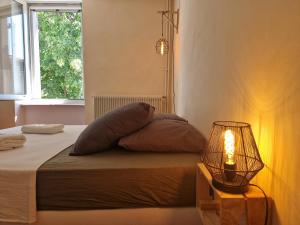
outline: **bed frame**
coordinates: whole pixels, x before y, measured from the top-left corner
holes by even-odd
[[[30,225],[181,225],[185,224],[190,225],[202,225],[199,215],[195,207],[185,207],[183,208],[148,208],[126,209],[91,210],[67,211],[38,211],[37,216],[37,222]],[[26,224],[14,223],[1,223],[0,221],[0,225],[24,225]]]

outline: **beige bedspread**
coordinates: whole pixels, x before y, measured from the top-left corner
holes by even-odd
[[[48,135],[26,134],[27,141],[22,148],[0,152],[0,222],[15,222],[30,223],[35,222],[36,218],[36,171],[44,162],[74,143],[80,133],[86,126],[77,125],[75,126],[66,126],[63,133]],[[0,133],[7,133],[9,134],[20,133],[20,127],[17,127],[3,130],[0,130]]]

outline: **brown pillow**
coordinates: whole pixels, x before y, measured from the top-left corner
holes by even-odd
[[[169,113],[155,113],[153,119],[154,120],[177,120],[181,121],[188,122],[187,120],[175,114]]]
[[[129,150],[138,151],[167,152],[201,152],[205,148],[206,140],[200,132],[191,125],[183,121],[175,120],[153,120],[152,122],[142,129],[128,136],[124,137],[120,139],[118,144],[122,147]]]
[[[122,107],[121,107],[104,115],[103,117],[97,119],[88,126],[80,135],[74,145],[73,149],[70,153],[70,155],[83,155],[90,154],[102,151],[111,148],[120,138],[129,134],[143,127],[149,123],[153,118],[154,108],[148,104],[144,103],[133,103]]]

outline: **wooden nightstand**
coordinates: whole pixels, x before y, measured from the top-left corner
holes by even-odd
[[[248,192],[244,194],[231,194],[225,193],[213,187],[211,175],[203,164],[198,164],[197,167],[196,198],[196,205],[201,218],[204,225],[264,225],[265,215],[265,198],[262,192],[257,187],[250,186]],[[268,199],[269,211],[269,225],[270,221],[270,199]]]

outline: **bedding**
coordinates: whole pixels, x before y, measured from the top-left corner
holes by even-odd
[[[25,134],[26,140],[27,140],[23,147],[7,151],[0,151],[0,222],[8,222],[31,223],[36,221],[36,171],[42,164],[61,151],[74,143],[80,133],[86,126],[74,125],[72,126],[65,126],[64,132],[62,133],[47,135]],[[16,134],[21,133],[20,127],[4,129],[0,133],[11,134]]]
[[[126,149],[134,151],[166,152],[196,152],[200,153],[204,149],[206,144],[206,140],[204,136],[195,128],[191,125],[184,121],[176,120],[171,120],[166,119],[162,120],[154,120],[144,128],[138,131],[120,139],[118,145]]]
[[[181,121],[188,122],[187,120],[173,113],[155,113],[153,119],[154,120],[177,120]]]
[[[38,210],[72,210],[95,209],[131,208],[142,207],[172,207],[195,206],[195,164],[200,161],[200,155],[195,153],[159,153],[131,152],[118,148],[90,155],[77,157],[69,156],[69,152],[73,150],[71,146],[60,153],[40,166],[37,172],[37,204]]]
[[[80,135],[76,141],[74,147],[70,153],[70,155],[82,155],[91,154],[105,150],[111,148],[118,140],[118,139],[131,133],[143,127],[149,123],[152,119],[155,108],[147,103],[137,102],[139,103],[132,103],[116,109],[108,113],[92,122]]]

